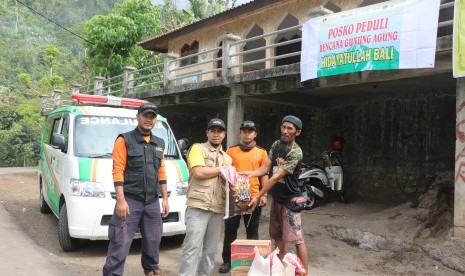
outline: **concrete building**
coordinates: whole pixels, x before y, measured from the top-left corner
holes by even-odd
[[[461,122],[465,119],[465,80],[461,78],[454,79],[452,75],[452,29],[454,1],[441,1],[434,68],[424,69],[369,71],[318,78],[300,83],[301,25],[311,17],[355,9],[386,1],[378,0],[286,0],[255,0],[184,27],[142,41],[138,44],[148,50],[165,54],[164,71],[155,73],[157,86],[144,84],[145,89],[136,83],[138,70],[127,67],[124,77],[127,82],[125,92],[156,103],[163,114],[169,118],[174,132],[194,142],[205,140],[205,125],[214,115],[226,120],[228,130],[227,145],[237,144],[239,124],[244,119],[254,120],[258,126],[258,144],[266,148],[279,137],[280,120],[284,115],[291,114],[301,117],[304,124],[303,132],[297,141],[304,151],[306,161],[328,148],[332,137],[341,136],[345,141],[343,154],[346,191],[351,199],[402,202],[408,200],[414,201],[434,185],[441,185],[451,205],[455,197],[454,212],[455,237],[465,238],[465,162],[463,152],[465,137]]]

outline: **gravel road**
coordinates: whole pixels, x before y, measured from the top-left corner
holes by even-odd
[[[309,212],[303,213],[304,231],[309,251],[310,275],[343,275],[347,276],[364,275],[434,275],[448,276],[463,275],[415,251],[395,252],[380,250],[375,251],[364,249],[355,244],[342,241],[335,238],[330,229],[337,227],[343,227],[347,228],[369,226],[370,215],[376,214],[377,219],[384,215],[394,223],[393,215],[386,212],[386,205],[364,203],[354,204],[329,203]],[[84,243],[83,248],[76,252],[63,252],[59,245],[57,235],[57,218],[53,215],[44,215],[39,212],[38,191],[36,168],[0,168],[0,201],[6,209],[19,223],[27,234],[56,261],[65,267],[75,275],[101,275],[101,269],[104,264],[108,242],[104,241],[88,241]],[[163,238],[161,248],[161,258],[160,263],[165,275],[177,275],[181,246],[177,240],[170,238]],[[140,266],[140,242],[136,240],[133,244],[125,266],[126,276],[144,275]],[[260,229],[262,239],[267,239],[267,209],[265,209]],[[214,276],[220,276],[217,270],[221,263],[221,244],[219,244]],[[371,232],[383,231],[376,226],[372,226]],[[241,227],[240,238],[245,238],[245,233]],[[363,231],[370,231],[364,227]]]

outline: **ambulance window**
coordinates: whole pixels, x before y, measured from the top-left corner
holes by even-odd
[[[74,132],[74,154],[79,157],[100,158],[111,158],[112,151],[114,143],[119,134],[133,130],[137,126],[137,122],[136,118],[130,118],[107,116],[103,116],[93,115],[89,116],[85,115],[80,115],[75,117]]]
[[[155,127],[152,131],[156,136],[164,140],[165,142],[165,148],[164,150],[165,158],[169,159],[178,158],[179,158],[179,156],[176,143],[175,138],[169,127],[167,123],[163,121],[157,121]]]
[[[46,126],[46,130],[44,134],[44,143],[49,144],[50,144],[51,136],[51,131],[53,127],[53,123],[54,121],[50,119],[49,119]]]
[[[50,121],[49,129],[53,130],[52,131],[48,133],[48,137],[47,144],[50,144],[51,142],[51,140],[52,134],[57,133],[59,133],[60,119],[61,118],[55,118]]]
[[[61,133],[62,133],[65,139],[65,148],[64,153],[66,153],[68,148],[68,138],[69,122],[69,118],[64,116],[62,124],[62,129]]]

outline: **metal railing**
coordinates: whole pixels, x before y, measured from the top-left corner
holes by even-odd
[[[215,66],[215,62],[222,61],[223,59],[222,57],[212,58],[207,58],[211,52],[213,55],[223,49],[221,47],[217,47],[207,50],[206,50],[186,56],[180,57],[169,61],[170,65],[179,63],[180,65],[183,60],[191,60],[196,57],[199,61],[202,57],[203,61],[192,64],[180,66],[173,69],[168,69],[168,73],[171,74],[178,71],[185,71],[192,68],[199,67],[203,65],[212,63],[213,67]],[[223,70],[220,68],[213,69],[207,70],[202,70],[202,69],[198,72],[187,73],[177,76],[170,78],[170,82],[171,81],[181,80],[213,73],[220,72]],[[206,56],[203,59],[202,56]]]
[[[128,80],[128,94],[138,94],[149,91],[163,88],[163,79],[164,75],[163,68],[163,64],[156,64],[134,70],[132,73],[133,75],[131,80]]]
[[[246,39],[240,40],[231,44],[233,46],[239,46],[249,42],[255,41],[269,37],[294,31],[299,30],[301,36],[301,31],[302,25],[297,25],[291,27],[279,30],[265,34]],[[241,51],[235,54],[231,54],[230,57],[240,56],[244,57],[246,55],[266,50],[271,48],[275,48],[286,45],[301,42],[303,38],[299,37],[301,38],[290,39],[286,41],[271,44],[260,47],[254,48],[249,50]],[[246,62],[234,64],[229,66],[229,68],[242,67],[263,63],[267,61],[281,59],[289,57],[299,56],[301,53],[301,51],[296,51],[285,54],[270,56],[264,58]]]

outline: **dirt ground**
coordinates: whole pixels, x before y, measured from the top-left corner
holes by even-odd
[[[309,275],[428,275],[443,275],[457,276],[463,274],[447,267],[427,256],[424,250],[438,248],[448,239],[452,225],[450,190],[439,180],[428,193],[419,198],[418,202],[401,204],[394,206],[383,204],[355,202],[347,204],[336,202],[329,202],[309,211],[302,212],[305,237],[309,251]],[[75,275],[101,275],[101,269],[105,260],[107,241],[86,241],[80,251],[70,253],[61,251],[57,236],[57,220],[55,216],[40,214],[39,209],[37,175],[33,170],[10,170],[0,167],[0,201],[17,220],[27,234],[53,258],[71,271],[75,271]],[[166,275],[177,275],[179,259],[182,247],[176,239],[164,238],[162,242],[160,264]],[[125,275],[143,275],[140,265],[140,243],[135,240],[126,263]],[[268,208],[264,209],[260,229],[262,239],[268,239]],[[224,275],[216,272],[221,263],[221,244],[219,244],[214,275]],[[244,238],[244,230],[238,236]]]

